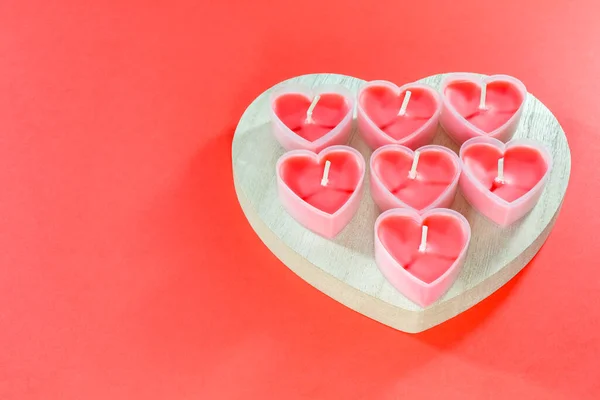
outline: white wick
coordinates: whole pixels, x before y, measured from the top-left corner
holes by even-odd
[[[410,98],[412,93],[410,93],[412,92],[407,90],[405,93],[405,95],[400,109],[398,115],[401,116],[405,115]]]
[[[418,251],[421,252],[425,252],[426,248],[427,241],[428,227],[428,226],[423,225],[422,228],[421,242]]]
[[[479,107],[480,110],[485,110],[486,108],[486,98],[487,86],[486,82],[482,81],[481,84],[480,102]]]
[[[312,115],[315,108],[320,99],[320,95],[316,95],[310,105],[307,111],[306,118],[306,123],[313,123]]]
[[[328,183],[328,177],[331,164],[331,162],[327,160],[325,163],[324,171],[323,174],[322,178],[321,183],[322,186],[326,186]]]
[[[409,178],[411,179],[415,179],[417,175],[417,166],[419,161],[420,153],[419,151],[415,151],[413,160],[411,168],[409,172]]]
[[[496,180],[499,183],[504,183],[504,158],[500,158],[498,161],[498,172]]]

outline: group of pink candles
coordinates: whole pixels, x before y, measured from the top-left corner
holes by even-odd
[[[534,207],[542,193],[550,171],[552,162],[550,154],[541,144],[523,140],[511,140],[517,128],[527,96],[524,85],[513,77],[500,75],[482,78],[473,74],[450,74],[443,80],[440,93],[428,85],[413,83],[399,87],[387,81],[370,81],[360,89],[356,101],[358,128],[363,139],[374,151],[369,161],[371,195],[381,212],[374,226],[376,263],[384,275],[401,293],[422,306],[430,305],[451,286],[464,262],[471,235],[469,223],[460,213],[449,209],[459,186],[466,200],[482,214],[500,226],[507,226],[521,218]],[[349,90],[340,85],[324,85],[313,90],[297,85],[288,85],[271,96],[271,117],[274,136],[287,151],[278,161],[276,170],[280,200],[290,215],[307,228],[327,238],[335,237],[350,221],[360,205],[366,166],[363,156],[355,149],[346,145],[352,128],[355,99]],[[460,148],[459,155],[447,148],[431,144],[439,123]]]

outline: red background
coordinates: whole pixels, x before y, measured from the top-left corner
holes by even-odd
[[[484,399],[595,399],[599,398],[600,310],[596,305],[600,284],[597,207],[600,196],[600,115],[598,111],[600,31],[598,0],[446,1],[255,0],[251,1],[36,1],[1,0],[0,11],[0,399],[354,399],[461,398]],[[465,70],[516,75],[555,113],[567,133],[572,152],[572,176],[562,212],[547,243],[527,269],[490,298],[451,321],[417,336],[401,333],[359,315],[316,291],[280,263],[252,232],[237,203],[232,182],[230,149],[234,128],[246,106],[262,91],[286,78],[305,73],[336,72],[368,79],[386,79],[402,83],[440,72]]]

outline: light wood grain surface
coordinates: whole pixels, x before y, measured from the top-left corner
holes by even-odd
[[[458,194],[452,208],[462,213],[470,223],[473,233],[466,263],[456,282],[440,300],[425,309],[413,303],[397,291],[385,279],[376,266],[373,256],[373,225],[379,213],[370,196],[367,170],[364,197],[356,216],[334,240],[327,240],[305,229],[286,213],[279,202],[276,188],[275,163],[284,151],[273,137],[270,130],[268,95],[272,88],[259,96],[247,109],[239,122],[233,139],[232,152],[234,183],[240,204],[251,225],[262,240],[281,261],[305,280],[334,299],[367,316],[397,329],[413,333],[422,331],[450,319],[490,295],[514,276],[533,258],[548,236],[558,215],[569,179],[571,163],[570,152],[565,134],[555,117],[539,100],[529,93],[521,122],[514,138],[530,138],[544,143],[552,152],[554,164],[547,186],[538,204],[526,217],[507,228],[499,228],[478,213]],[[287,80],[312,87],[330,83],[342,84],[356,93],[363,81],[356,78],[334,74],[311,74]],[[371,153],[354,127],[349,143],[364,155],[367,165]],[[434,143],[446,146],[457,152],[458,148],[439,127]],[[438,89],[443,75],[437,75],[420,80]]]

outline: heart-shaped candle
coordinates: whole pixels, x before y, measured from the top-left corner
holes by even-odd
[[[412,83],[399,87],[389,81],[373,81],[363,85],[358,94],[357,120],[360,132],[365,142],[373,149],[389,144],[400,144],[415,149],[431,142],[436,132],[442,103],[439,93],[428,85],[417,83]]]
[[[312,89],[296,84],[288,84],[272,93],[270,101],[272,130],[275,137],[286,150],[303,149],[318,152],[327,147],[347,143],[351,131],[354,106],[354,96],[348,89],[340,85],[325,85]]]
[[[412,301],[424,307],[428,306],[442,296],[454,282],[465,260],[471,234],[469,223],[461,214],[449,209],[432,209],[421,215],[411,209],[392,209],[381,214],[375,222],[375,257],[378,267],[389,282],[400,292]]]
[[[443,101],[443,107],[440,118],[440,123],[449,136],[459,145],[472,137],[491,137],[506,142],[512,138],[518,126],[527,96],[527,91],[523,83],[514,77],[503,75],[484,77],[474,74],[456,73],[447,75],[441,85]]]
[[[362,195],[362,188],[365,171],[365,164],[364,159],[358,151],[350,147],[338,145],[329,147],[317,154],[306,150],[296,150],[288,152],[281,156],[276,166],[279,197],[284,207],[291,216],[308,229],[327,238],[331,238],[338,234],[350,221],[358,209]]]
[[[382,212],[392,208],[412,208],[421,213],[431,208],[445,208],[450,206],[454,200],[461,171],[460,160],[454,152],[443,146],[431,145],[422,147],[415,151],[400,145],[386,145],[376,150],[372,155],[370,161],[370,185],[372,197]]]
[[[505,144],[496,139],[485,137],[480,137],[467,140],[460,149],[460,156],[463,171],[459,183],[462,192],[467,201],[482,214],[501,226],[507,226],[521,218],[533,208],[541,196],[551,170],[552,160],[550,153],[539,143],[523,139],[513,140]]]

